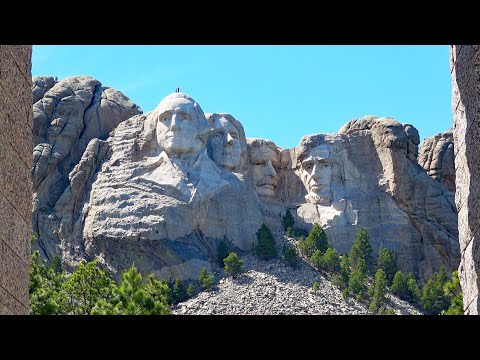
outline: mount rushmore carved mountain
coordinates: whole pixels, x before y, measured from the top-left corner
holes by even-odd
[[[412,125],[402,124],[391,118],[369,116],[349,121],[335,134],[317,134],[304,136],[297,147],[285,149],[268,140],[245,137],[243,126],[233,115],[222,113],[205,113],[191,96],[178,92],[166,96],[153,111],[145,114],[123,94],[88,76],[77,76],[58,81],[50,77],[34,77],[33,84],[35,146],[32,173],[35,192],[34,198],[33,228],[43,255],[48,258],[58,255],[66,267],[72,269],[82,259],[96,259],[116,274],[134,264],[143,272],[152,272],[160,279],[190,279],[198,277],[201,267],[212,268],[219,242],[225,240],[232,251],[251,252],[259,228],[264,223],[277,232],[282,230],[281,218],[290,208],[298,227],[309,230],[315,222],[322,225],[332,246],[342,253],[348,252],[358,230],[363,227],[368,231],[375,253],[382,244],[398,253],[397,266],[404,271],[412,271],[422,282],[443,265],[449,270],[458,268],[460,258],[454,193],[439,181],[429,176],[418,160],[419,133]]]

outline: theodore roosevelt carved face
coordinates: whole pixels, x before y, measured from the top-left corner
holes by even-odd
[[[278,183],[277,169],[280,162],[280,155],[275,144],[271,141],[260,139],[247,139],[248,151],[249,158],[252,171],[253,186],[258,194],[258,195],[270,198],[274,196],[276,187]]]

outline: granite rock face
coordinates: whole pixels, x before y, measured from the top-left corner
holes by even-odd
[[[455,192],[455,173],[454,150],[453,130],[451,129],[442,133],[438,133],[434,136],[430,138],[425,138],[422,146],[419,151],[418,162],[426,171],[431,177],[439,181],[448,189],[453,192]]]
[[[59,81],[51,77],[33,77],[32,84],[33,112],[34,116],[33,125],[33,137],[34,143],[32,173],[33,187],[34,191],[32,220],[34,233],[39,237],[39,246],[47,257],[56,252],[55,245],[58,237],[59,221],[64,214],[63,208],[56,204],[70,183],[69,174],[80,161],[89,141],[93,139],[106,139],[111,131],[122,121],[127,119],[136,114],[141,113],[141,109],[120,92],[105,86],[95,79],[87,76],[75,76]]]
[[[281,218],[288,207],[296,217],[296,226],[309,230],[317,222],[326,229],[330,243],[342,253],[348,252],[360,227],[367,228],[375,253],[381,244],[396,251],[400,269],[413,272],[422,282],[442,266],[452,271],[460,263],[454,194],[433,178],[417,163],[419,134],[411,124],[403,125],[391,118],[366,117],[348,122],[337,134],[316,134],[303,137],[298,147],[284,150],[271,141],[245,137],[243,125],[230,114],[212,113],[206,115],[195,100],[183,93],[173,93],[164,98],[153,112],[132,117],[119,123],[107,138],[102,126],[93,126],[80,135],[73,123],[62,139],[64,144],[58,147],[56,142],[39,143],[34,151],[37,188],[37,210],[37,229],[46,253],[60,255],[66,267],[72,267],[83,259],[96,259],[118,275],[133,263],[143,272],[152,272],[161,279],[195,279],[202,267],[212,269],[218,244],[224,239],[231,250],[249,252],[255,244],[257,231],[264,222],[275,232],[282,231]],[[82,113],[83,104],[80,100],[97,93],[95,79],[83,78],[71,86],[80,102],[66,103],[68,114]],[[64,92],[61,82],[52,87],[36,105],[41,125],[51,92]],[[44,179],[52,178],[48,184],[55,184],[55,173],[61,173],[61,185],[42,192]],[[47,134],[63,134],[53,125]],[[61,165],[67,159],[69,170]],[[100,117],[93,124],[103,123]]]
[[[480,116],[480,45],[452,45],[450,51],[450,60],[452,84],[452,108],[454,123],[453,132],[455,147],[456,189],[455,199],[458,210],[459,238],[462,259],[459,269],[459,275],[462,288],[465,314],[480,315],[480,245],[478,229],[480,228],[480,211],[479,207],[480,183],[480,130],[479,122]]]
[[[437,181],[431,178],[417,162],[419,135],[414,126],[401,124],[393,119],[368,116],[360,119],[350,121],[340,129],[338,134],[317,134],[304,137],[298,147],[292,151],[289,166],[304,186],[303,203],[295,193],[292,199],[283,199],[292,206],[296,202],[297,220],[308,228],[314,223],[320,223],[325,229],[332,245],[342,253],[347,253],[359,228],[364,227],[369,233],[375,254],[381,244],[394,250],[398,253],[397,263],[400,269],[413,272],[422,282],[443,265],[449,270],[456,269],[459,263],[459,253],[456,210],[454,200],[454,194]]]

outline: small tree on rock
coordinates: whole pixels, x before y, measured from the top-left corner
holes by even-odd
[[[385,273],[383,269],[378,269],[375,275],[373,293],[373,299],[370,306],[370,311],[376,313],[379,307],[385,303],[386,299],[385,294],[386,296],[387,285],[388,281]]]
[[[201,269],[200,274],[198,279],[200,282],[201,287],[204,289],[210,290],[214,288],[215,283],[215,279],[213,275],[209,273],[207,267],[206,269],[205,267]]]
[[[318,250],[315,250],[310,258],[310,262],[312,265],[313,266],[318,269],[322,269],[324,264],[323,263],[323,256],[320,250],[316,249]]]
[[[171,293],[175,304],[186,300],[188,295],[184,284],[181,280],[177,279],[176,279],[172,287]]]
[[[363,259],[367,270],[372,268],[373,263],[373,259],[372,254],[373,250],[368,234],[364,228],[361,228],[357,233],[353,244],[349,254],[350,263],[355,270],[358,266],[359,260]]]
[[[240,260],[238,256],[235,252],[231,252],[224,260],[225,267],[224,268],[226,273],[230,275],[234,278],[238,276],[242,271],[243,266],[244,264],[243,260]]]
[[[444,284],[444,292],[447,298],[450,298],[450,307],[446,310],[442,311],[442,315],[464,315],[463,306],[463,295],[461,291],[460,283],[458,275],[458,271],[454,271],[452,275],[452,280]]]
[[[323,256],[323,267],[328,271],[333,272],[337,272],[340,268],[340,258],[338,253],[337,250],[333,249],[334,248],[329,247]]]
[[[294,247],[286,244],[285,243],[282,249],[282,250],[285,260],[286,263],[293,268],[297,267],[299,263],[299,258],[296,251]]]
[[[263,223],[261,227],[256,233],[257,239],[257,245],[255,248],[255,252],[258,257],[265,260],[277,257],[277,253],[275,239],[270,229]]]
[[[307,238],[311,238],[313,243],[314,243],[316,249],[320,250],[323,255],[327,250],[329,246],[328,243],[327,237],[324,230],[323,229],[319,224],[314,224],[313,228],[312,228],[307,237]]]
[[[361,298],[365,290],[365,283],[366,277],[365,270],[366,266],[363,259],[359,259],[357,262],[357,268],[352,272],[351,272],[348,284],[349,291],[354,294],[358,294]]]
[[[293,229],[294,221],[293,215],[291,213],[289,209],[287,209],[285,214],[282,218],[282,223],[284,230],[285,231],[289,230],[287,229],[289,228]]]
[[[387,277],[388,286],[392,284],[393,278],[396,272],[395,256],[394,252],[387,248],[380,246],[379,251],[377,262],[377,268],[384,270],[385,273]]]
[[[189,298],[193,297],[195,293],[195,288],[193,284],[194,283],[190,283],[187,289],[187,294]]]
[[[436,315],[440,314],[442,310],[447,310],[450,304],[450,299],[445,295],[444,288],[445,283],[448,281],[448,277],[444,267],[442,267],[439,271],[433,274],[428,280],[423,289],[421,300],[426,314],[431,315]]]

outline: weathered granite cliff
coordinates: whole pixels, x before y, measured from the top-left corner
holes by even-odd
[[[264,221],[277,232],[281,227],[281,217],[287,208],[294,210],[298,226],[308,229],[315,223],[320,223],[326,230],[330,243],[342,253],[348,252],[358,230],[363,226],[369,232],[375,252],[381,244],[398,252],[398,266],[423,280],[442,265],[450,270],[458,268],[459,254],[456,211],[452,192],[430,177],[417,162],[419,138],[417,130],[412,125],[403,125],[391,118],[367,117],[349,122],[336,134],[320,134],[305,136],[297,148],[284,149],[265,139],[246,139],[242,124],[229,114],[213,113],[205,115],[199,104],[185,93],[173,93],[164,98],[154,111],[143,115],[134,115],[141,110],[123,96],[110,111],[90,111],[92,100],[110,96],[93,78],[68,78],[52,86],[35,105],[38,144],[34,151],[34,176],[36,187],[34,226],[46,255],[58,254],[68,268],[82,259],[96,259],[117,274],[134,263],[141,271],[152,272],[162,279],[196,278],[201,267],[210,268],[218,243],[224,239],[236,251],[250,251],[256,240],[255,233]],[[50,84],[43,78],[33,90],[39,94]],[[81,118],[79,128],[71,119]],[[59,115],[52,115],[52,106]]]
[[[426,171],[431,177],[439,181],[448,189],[453,192],[455,192],[455,173],[454,150],[453,130],[451,129],[442,133],[438,133],[434,136],[430,138],[425,138],[422,146],[419,151],[419,157],[418,162]]]
[[[32,224],[33,230],[39,237],[39,245],[46,256],[56,252],[58,236],[59,221],[63,215],[63,209],[54,210],[57,202],[72,181],[69,175],[73,169],[80,161],[89,141],[93,139],[106,139],[111,131],[121,122],[136,114],[141,113],[141,109],[130,101],[125,95],[111,88],[104,86],[97,80],[87,76],[68,77],[60,82],[51,77],[33,77],[32,85],[33,111],[34,115],[33,128],[34,147],[33,154],[32,177],[34,191]]]

